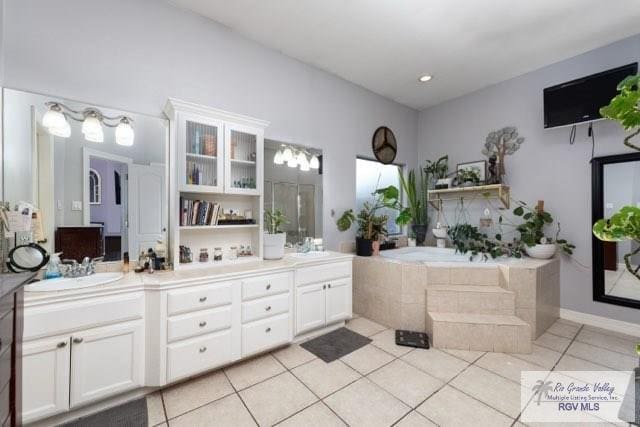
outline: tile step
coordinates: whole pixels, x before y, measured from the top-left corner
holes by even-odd
[[[526,322],[513,315],[472,314],[468,313],[441,313],[427,311],[427,330],[431,337],[433,346],[437,348],[514,353],[531,353],[531,328]]]
[[[504,289],[498,286],[474,285],[436,285],[432,286],[428,286],[426,292],[426,306],[428,311],[442,313],[459,313],[480,314],[511,315],[515,315],[515,293]]]

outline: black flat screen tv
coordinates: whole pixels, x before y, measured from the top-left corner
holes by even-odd
[[[634,63],[574,80],[544,89],[544,128],[552,128],[597,120],[601,118],[599,111],[601,107],[608,105],[611,99],[616,96],[618,83],[628,76],[636,74],[638,70],[638,63]]]

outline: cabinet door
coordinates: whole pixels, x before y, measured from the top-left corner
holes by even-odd
[[[224,143],[223,141],[224,131],[222,122],[193,114],[179,113],[178,118],[177,130],[178,138],[179,188],[183,191],[216,193],[223,191],[223,158]]]
[[[350,318],[352,314],[352,306],[351,281],[348,279],[339,279],[331,282],[327,284],[326,295],[326,323],[328,324]]]
[[[69,395],[70,343],[69,336],[58,339],[45,339],[24,343],[22,349],[22,421],[27,423],[69,410]]]
[[[314,284],[296,288],[296,334],[298,334],[321,327],[325,326],[325,284]]]
[[[71,392],[70,403],[72,407],[115,394],[143,385],[144,373],[144,326],[143,321],[135,321],[81,332],[72,336],[71,369]]]
[[[231,194],[236,194],[259,195],[261,192],[263,176],[262,168],[263,160],[263,130],[261,129],[225,123],[225,151],[226,155],[225,170],[225,192]]]

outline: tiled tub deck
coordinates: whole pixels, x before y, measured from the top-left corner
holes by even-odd
[[[353,268],[353,309],[364,316],[393,328],[430,332],[435,347],[526,353],[530,351],[531,342],[541,335],[559,316],[559,287],[560,259],[542,260],[527,259],[490,262],[418,263],[394,260],[381,257],[355,257]],[[501,343],[495,336],[501,334],[505,336]]]

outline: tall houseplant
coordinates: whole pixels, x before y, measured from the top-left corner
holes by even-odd
[[[634,267],[631,263],[631,258],[640,252],[640,208],[633,206],[624,206],[620,211],[614,214],[611,218],[598,220],[593,227],[593,232],[596,237],[603,241],[617,242],[626,240],[630,240],[636,243],[637,247],[630,252],[624,255],[625,266],[628,271],[637,278],[640,279],[639,267]]]
[[[631,143],[631,139],[640,134],[640,73],[626,78],[618,84],[617,89],[620,93],[612,99],[610,104],[600,109],[600,114],[604,117],[619,122],[625,130],[630,133],[624,139],[624,145],[635,150],[640,151],[640,146]]]
[[[406,225],[410,223],[418,244],[422,244],[425,239],[429,222],[428,213],[428,200],[427,191],[428,187],[427,174],[421,169],[418,183],[415,171],[411,170],[405,178],[401,171],[399,173],[399,178],[402,189],[406,197],[407,203],[406,207],[402,206],[400,199],[400,191],[394,186],[390,186],[376,190],[376,193],[382,196],[381,200],[383,205],[388,208],[398,210],[399,214],[395,221],[399,225]]]
[[[348,230],[355,222],[358,225],[356,237],[356,253],[360,256],[371,256],[374,251],[374,246],[379,245],[379,241],[382,236],[386,236],[387,232],[386,226],[389,216],[377,214],[379,210],[389,206],[389,202],[382,193],[377,191],[373,193],[375,197],[373,202],[365,202],[360,212],[356,216],[352,209],[345,211],[337,221],[337,226],[339,230],[343,232]]]
[[[264,213],[265,221],[264,248],[263,258],[272,260],[284,258],[284,249],[286,241],[286,233],[281,230],[281,226],[288,222],[284,214],[279,210],[270,211],[266,209]]]

